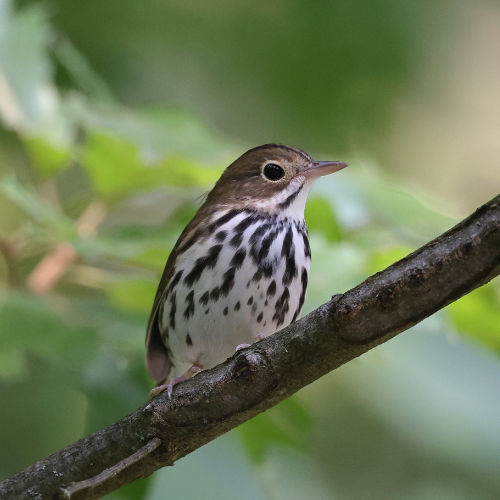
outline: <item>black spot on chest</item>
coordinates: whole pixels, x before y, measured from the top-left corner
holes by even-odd
[[[272,319],[276,322],[276,326],[279,327],[284,323],[285,317],[289,310],[289,304],[290,294],[288,288],[285,288],[282,294],[276,302],[275,307],[275,312]]]
[[[202,296],[201,296],[199,300],[201,304],[206,306],[208,304],[209,296],[209,292],[207,291],[205,291]]]
[[[298,306],[295,312],[293,317],[292,322],[296,320],[300,313],[304,304],[307,287],[308,281],[308,273],[306,269],[302,267],[301,278],[301,283],[302,287]]]
[[[195,291],[191,290],[186,297],[186,308],[184,312],[184,316],[186,320],[190,318],[194,313],[195,309],[194,298],[194,292]]]
[[[209,225],[209,231],[212,233],[220,227],[228,222],[242,212],[242,210],[238,209],[234,209],[230,210],[225,214],[217,219]]]
[[[184,279],[184,282],[190,287],[198,280],[205,269],[213,269],[216,264],[221,250],[223,246],[222,244],[218,244],[211,247],[210,248],[205,256],[196,259],[194,266]]]
[[[252,213],[236,225],[233,230],[236,233],[242,233],[251,225],[258,220],[261,219],[261,216],[255,213]]]
[[[175,329],[176,302],[176,293],[175,291],[171,294],[170,299],[170,312],[169,316],[170,322],[170,328]]]
[[[277,289],[275,280],[272,280],[267,289],[266,294],[269,297],[273,297],[275,294]]]
[[[293,230],[291,224],[287,231],[283,241],[282,249],[281,254],[283,258],[284,256],[286,262],[285,267],[285,271],[283,277],[282,282],[285,287],[289,286],[293,278],[297,276],[297,269],[295,259],[295,251],[293,245]]]
[[[242,265],[245,259],[246,255],[246,251],[244,248],[240,248],[234,255],[232,259],[231,260],[231,265],[239,269]]]
[[[223,242],[225,239],[227,235],[227,231],[221,230],[215,235],[215,239],[220,242]]]
[[[235,281],[235,277],[236,269],[235,267],[231,267],[224,273],[223,277],[223,281],[219,288],[220,292],[220,296],[221,295],[225,297],[229,294],[230,290],[233,288]]]
[[[183,270],[179,270],[175,275],[169,287],[171,291],[173,291],[178,283],[183,274]]]

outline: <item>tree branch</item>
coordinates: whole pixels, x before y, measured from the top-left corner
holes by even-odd
[[[273,406],[321,376],[402,332],[458,298],[497,276],[500,271],[500,194],[449,231],[342,295],[337,295],[307,316],[268,338],[237,353],[224,363],[176,387],[171,400],[165,392],[121,420],[32,465],[0,483],[0,498],[97,498],[125,484],[149,475],[159,468],[168,465],[261,412]]]

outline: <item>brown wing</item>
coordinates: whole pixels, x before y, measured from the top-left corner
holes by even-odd
[[[156,293],[148,324],[146,335],[146,364],[151,378],[157,382],[160,383],[166,380],[171,369],[172,363],[169,356],[167,347],[161,337],[158,315],[160,311],[162,302],[167,292],[167,287],[174,273],[177,255],[185,250],[208,232],[206,226],[197,222],[201,220],[206,216],[207,209],[202,206],[195,216],[181,234],[169,256]]]
[[[171,368],[171,361],[169,357],[167,348],[162,340],[159,326],[158,315],[163,297],[166,291],[166,287],[173,273],[175,259],[174,250],[169,256],[158,287],[150,316],[147,329],[146,338],[146,364],[151,378],[157,382],[162,382],[166,380]]]

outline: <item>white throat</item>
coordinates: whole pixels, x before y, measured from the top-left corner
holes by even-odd
[[[292,179],[286,188],[267,200],[256,203],[256,208],[264,210],[270,213],[279,213],[280,216],[298,220],[303,220],[305,206],[310,189],[312,186],[313,181],[307,179],[303,176],[297,176]]]

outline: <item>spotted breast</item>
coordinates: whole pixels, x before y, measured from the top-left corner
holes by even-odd
[[[174,376],[180,376],[193,365],[208,369],[223,361],[234,353],[236,345],[254,342],[257,338],[269,335],[298,317],[304,304],[310,264],[310,250],[306,227],[304,221],[243,210],[228,210],[215,213],[209,225],[211,234],[201,241],[195,243],[178,256],[174,274],[167,288],[160,316],[160,329],[164,343],[169,346]]]

